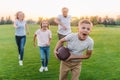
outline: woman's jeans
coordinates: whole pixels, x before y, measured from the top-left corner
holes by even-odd
[[[50,54],[50,47],[48,46],[44,47],[39,47],[40,49],[40,53],[42,65],[43,67],[47,67],[48,63],[48,61]]]
[[[20,56],[20,60],[23,60],[24,51],[24,47],[26,42],[26,36],[15,36],[16,42],[18,49],[18,51]]]

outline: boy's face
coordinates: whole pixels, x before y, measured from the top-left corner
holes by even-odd
[[[81,40],[85,40],[91,31],[92,27],[90,24],[83,23],[78,26],[79,27],[78,31],[79,29],[79,37]]]
[[[42,21],[42,24],[41,25],[43,29],[46,29],[48,26],[48,22],[46,21]]]

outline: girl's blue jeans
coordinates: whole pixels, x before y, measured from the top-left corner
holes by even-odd
[[[50,47],[48,46],[44,46],[46,47],[39,47],[40,49],[40,54],[42,65],[43,67],[47,67],[50,54]]]

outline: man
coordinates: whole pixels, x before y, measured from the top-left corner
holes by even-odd
[[[69,9],[65,7],[63,7],[62,10],[62,15],[58,15],[57,19],[56,17],[55,20],[54,19],[55,23],[59,24],[58,25],[58,30],[57,33],[58,31],[58,36],[59,40],[67,35],[71,33],[71,25],[70,24],[71,18],[70,14],[69,16],[68,13]]]

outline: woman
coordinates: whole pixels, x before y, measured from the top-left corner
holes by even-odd
[[[23,64],[23,58],[24,52],[24,48],[26,41],[26,31],[27,29],[27,34],[29,34],[28,27],[25,20],[24,19],[24,13],[21,11],[20,11],[16,13],[16,19],[14,23],[15,33],[16,44],[17,44],[19,54],[18,58],[19,56],[19,65],[22,66]]]

